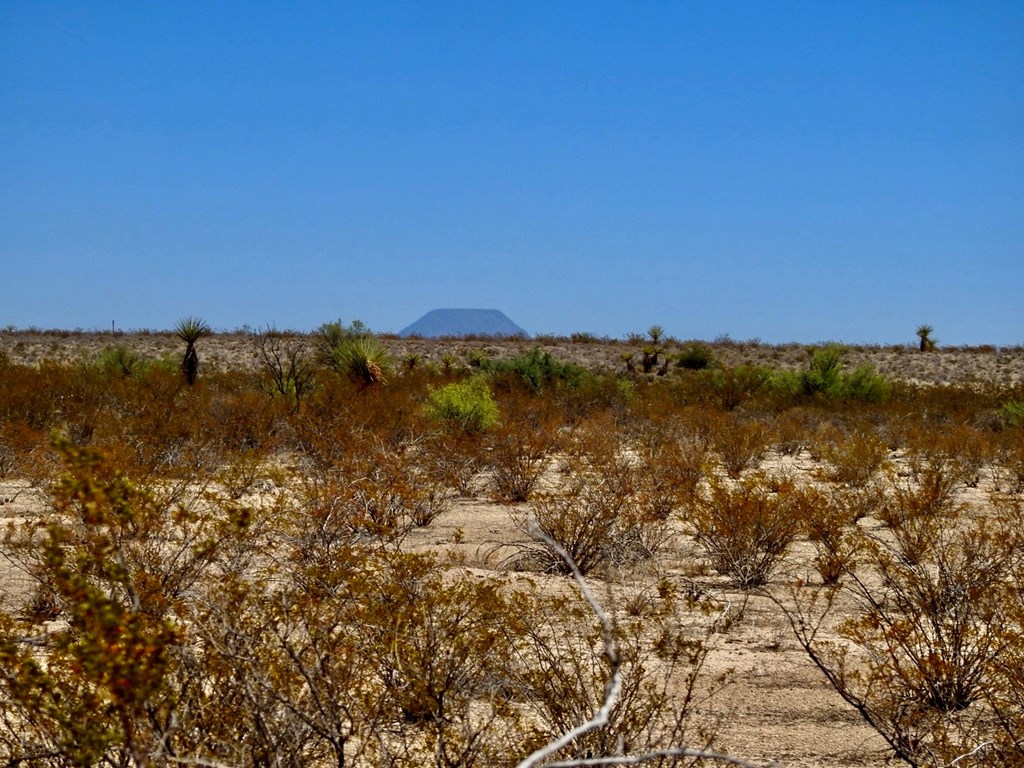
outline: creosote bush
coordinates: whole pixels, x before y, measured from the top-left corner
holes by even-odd
[[[964,507],[908,520],[904,525],[913,527],[912,550],[907,535],[894,537],[858,531],[857,568],[846,568],[842,585],[795,595],[795,608],[786,608],[799,641],[836,691],[885,739],[895,757],[909,765],[1020,765],[1024,757],[1019,740],[1020,719],[1013,701],[1019,702],[1020,671],[1007,675],[1006,660],[1019,657],[1024,628],[1017,590],[1021,553],[1020,507],[1000,502],[995,518],[977,517]],[[832,616],[840,599],[856,603],[855,614],[840,624],[840,641],[829,641],[818,635],[825,619]]]
[[[488,465],[492,478],[493,498],[503,503],[527,502],[548,466],[552,451],[556,445],[557,425],[553,408],[539,405],[526,409],[521,395],[514,395],[503,408],[506,415],[504,421],[488,435]]]
[[[830,482],[841,483],[854,487],[862,487],[866,485],[888,466],[889,450],[885,441],[873,429],[859,428],[847,435],[828,433],[819,433],[816,442],[815,454],[827,463],[821,474]]]
[[[481,360],[478,367],[492,376],[496,386],[503,388],[524,388],[535,394],[557,390],[571,390],[581,385],[590,375],[586,369],[571,363],[560,360],[547,351],[536,347],[506,360],[494,360],[487,358]]]
[[[999,409],[999,416],[1002,422],[1007,426],[1013,428],[1019,428],[1024,427],[1024,401],[1020,400],[1011,400],[1004,403]]]
[[[462,381],[449,383],[439,388],[430,390],[425,407],[429,417],[445,425],[452,430],[468,434],[478,434],[486,431],[497,424],[499,417],[499,409],[486,379],[482,376],[472,376]]]
[[[798,373],[785,371],[776,373],[773,377],[773,387],[781,392],[815,399],[882,404],[890,398],[892,390],[890,382],[876,371],[870,363],[865,363],[848,373],[843,370],[843,362],[848,352],[847,348],[839,344],[832,343],[810,350],[811,356],[806,370]]]
[[[716,570],[734,580],[737,585],[745,589],[764,585],[771,579],[780,561],[801,529],[807,502],[803,492],[791,487],[771,491],[767,488],[768,480],[763,476],[752,476],[733,482],[712,478],[705,489],[696,496],[686,519],[695,539],[704,549]]]
[[[623,567],[654,558],[671,535],[664,517],[653,512],[645,489],[640,481],[641,470],[631,465],[615,453],[591,455],[573,469],[564,489],[541,494],[533,503],[531,512],[514,511],[513,516],[520,528],[529,533],[539,532],[536,545],[525,548],[512,559],[517,565],[538,567],[542,570],[566,573],[570,571],[562,553],[566,553],[582,575],[608,567]],[[554,542],[562,551],[549,546],[547,542]]]
[[[675,361],[675,365],[679,368],[687,370],[701,370],[712,368],[716,362],[714,352],[710,347],[704,344],[691,344],[683,348],[676,356]]]

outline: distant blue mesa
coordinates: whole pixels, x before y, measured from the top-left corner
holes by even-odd
[[[436,309],[428,312],[416,321],[400,331],[399,335],[404,337],[415,336],[427,338],[470,336],[515,337],[528,338],[529,334],[500,311],[495,309]]]

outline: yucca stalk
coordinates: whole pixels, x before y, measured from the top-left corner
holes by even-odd
[[[197,379],[198,373],[199,359],[194,345],[198,339],[209,334],[211,330],[208,324],[198,317],[189,316],[179,321],[174,328],[174,333],[187,344],[182,362],[181,369],[189,385],[193,385]]]

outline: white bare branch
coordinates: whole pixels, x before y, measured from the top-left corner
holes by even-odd
[[[610,713],[618,699],[621,688],[621,674],[617,647],[614,640],[612,621],[592,593],[576,563],[559,544],[534,526],[530,532],[532,536],[541,540],[559,554],[571,570],[584,598],[592,608],[602,625],[604,640],[605,652],[612,670],[612,675],[606,687],[604,700],[602,705],[590,720],[568,731],[560,737],[535,751],[518,764],[517,768],[531,768],[552,755],[578,737],[606,724]]]
[[[609,616],[594,596],[575,562],[561,546],[534,525],[530,530],[530,534],[550,547],[563,559],[570,569],[583,597],[592,608],[603,629],[605,652],[612,670],[612,675],[606,687],[604,700],[601,706],[591,719],[571,730],[534,752],[518,764],[516,768],[533,768],[578,737],[607,724],[610,713],[618,699],[621,689],[621,675],[618,652],[614,637],[613,624]],[[669,749],[652,751],[639,755],[630,756],[626,755],[575,759],[544,764],[543,768],[586,768],[590,766],[623,766],[638,765],[653,760],[666,757],[687,757],[702,760],[714,760],[746,768],[769,768],[782,765],[774,762],[766,765],[711,751],[687,747],[679,747]]]
[[[587,768],[593,766],[627,766],[638,765],[653,760],[669,757],[685,757],[706,760],[713,760],[727,763],[745,768],[778,768],[782,764],[775,762],[767,764],[757,763],[725,754],[707,750],[685,747],[680,747],[661,750],[657,750],[634,756],[616,756],[580,759],[545,764],[544,768]]]
[[[987,741],[980,744],[968,752],[954,759],[947,764],[946,768],[953,768],[962,761],[975,755],[984,749],[993,745],[994,741]]]

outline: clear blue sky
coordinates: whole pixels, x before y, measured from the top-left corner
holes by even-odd
[[[326,321],[360,319],[377,331],[397,331],[434,307],[499,308],[531,333],[589,332],[617,337],[658,324],[677,338],[757,337],[767,341],[910,342],[919,323],[930,323],[941,344],[1024,344],[1024,2],[1003,2],[600,2],[84,2],[0,2],[0,327],[168,328],[185,315],[199,315],[221,330],[247,325],[309,330]]]

